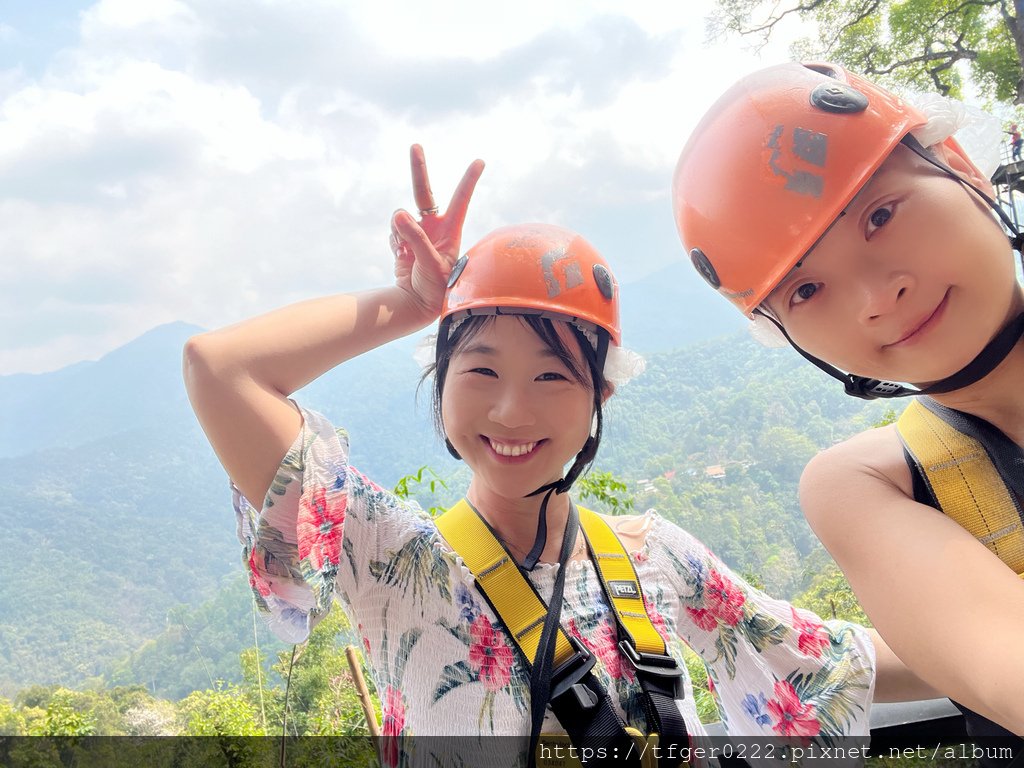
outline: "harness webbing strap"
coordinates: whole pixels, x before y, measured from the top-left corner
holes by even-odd
[[[620,629],[625,632],[636,650],[643,653],[663,655],[667,653],[665,643],[647,614],[639,582],[631,561],[618,537],[601,517],[592,511],[580,508],[580,521],[596,564],[599,576],[605,588],[607,598],[616,615]]]
[[[659,735],[663,748],[674,743],[677,749],[663,753],[661,762],[664,766],[684,764],[678,758],[688,742],[685,723],[675,702],[681,691],[681,670],[666,650],[665,644],[646,613],[639,582],[623,546],[609,526],[595,513],[578,507],[581,527],[598,567],[599,575],[620,627],[620,648],[636,671],[644,696],[648,728]],[[463,499],[436,520],[439,531],[474,575],[479,589],[506,627],[526,663],[532,668],[537,661],[539,641],[548,609],[533,586],[481,516]],[[602,684],[591,671],[596,658],[559,626],[557,632],[550,706],[574,745],[592,747],[601,758],[591,759],[589,766],[649,764],[651,752],[635,748],[645,739],[637,730],[625,727]]]
[[[686,726],[675,700],[683,697],[682,676],[684,672],[669,654],[664,639],[657,631],[646,609],[639,579],[621,541],[605,520],[596,513],[580,508],[580,523],[590,548],[605,595],[616,616],[620,640],[619,649],[634,669],[644,694],[644,710],[649,732],[658,734],[663,752],[662,763],[667,766],[674,763],[667,755],[679,754],[689,745]]]
[[[517,565],[486,524],[464,498],[435,521],[443,537],[462,558],[525,658],[532,664],[535,660],[547,608],[528,580],[523,577]],[[559,628],[555,646],[554,667],[559,667],[574,655],[575,650],[563,629]]]
[[[532,585],[480,515],[464,499],[435,520],[439,531],[473,573],[481,593],[504,624],[531,673],[538,658],[538,647],[548,609]],[[595,758],[587,764],[597,768],[640,764],[640,757],[625,759],[634,740],[620,720],[603,685],[591,672],[596,658],[582,646],[574,643],[559,625],[556,630],[552,687],[548,703],[573,744],[595,748]],[[536,765],[537,754],[530,754],[528,765]]]
[[[1024,527],[1020,505],[1011,493],[983,443],[949,423],[939,413],[949,409],[930,408],[922,401],[914,400],[896,422],[899,436],[943,512],[992,551],[1017,574],[1024,576]]]

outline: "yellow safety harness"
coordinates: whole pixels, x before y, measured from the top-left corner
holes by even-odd
[[[1024,452],[997,429],[983,420],[943,406],[928,398],[920,398],[912,401],[897,422],[897,430],[909,456],[941,511],[968,531],[1018,574],[1024,577],[1024,522],[1020,501],[1024,479]]]
[[[580,525],[619,630],[619,649],[633,667],[644,693],[645,714],[650,737],[624,725],[612,706],[608,693],[592,671],[596,660],[590,650],[558,626],[555,641],[550,706],[576,749],[588,748],[588,768],[609,765],[634,765],[649,768],[680,765],[681,751],[689,745],[685,725],[675,700],[683,698],[683,672],[669,652],[647,613],[640,584],[631,561],[618,537],[601,517],[588,509],[578,508]],[[530,670],[538,659],[538,650],[548,608],[484,518],[464,499],[437,519],[437,528],[474,575],[479,590],[501,620]],[[545,735],[538,751],[558,740]],[[658,751],[663,755],[660,764],[653,758]],[[657,743],[661,750],[650,749]]]

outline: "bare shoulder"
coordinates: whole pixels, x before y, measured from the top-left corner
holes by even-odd
[[[812,526],[827,525],[836,511],[845,508],[850,500],[860,499],[868,502],[863,493],[873,496],[872,490],[887,495],[895,493],[913,499],[911,474],[904,456],[903,447],[894,425],[887,426],[863,432],[816,455],[806,467],[801,477],[800,486],[801,505]]]
[[[650,516],[642,514],[624,515],[616,515],[600,514],[601,518],[608,524],[622,542],[628,552],[640,550],[644,545],[647,533],[651,526],[652,520]]]

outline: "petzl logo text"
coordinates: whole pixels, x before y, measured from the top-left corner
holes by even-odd
[[[612,581],[607,584],[614,598],[640,598],[640,593],[638,587],[633,581]]]

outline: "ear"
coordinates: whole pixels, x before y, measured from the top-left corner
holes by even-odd
[[[951,137],[931,148],[942,162],[960,176],[973,184],[991,197],[995,198],[995,190],[989,178],[979,170],[956,140]]]
[[[614,393],[615,389],[615,385],[611,382],[606,382],[606,384],[601,398],[602,404],[606,404],[608,400]]]

